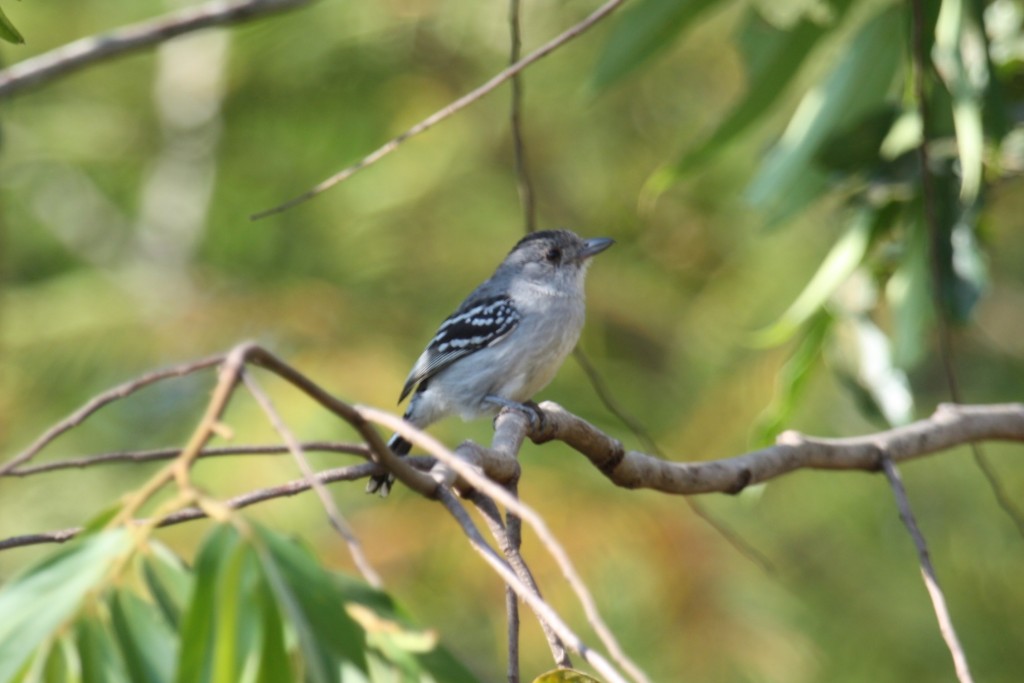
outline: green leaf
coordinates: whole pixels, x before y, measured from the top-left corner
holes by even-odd
[[[245,658],[255,640],[253,628],[259,624],[254,605],[247,594],[252,582],[251,574],[256,562],[253,550],[245,541],[237,545],[221,565],[217,583],[217,607],[213,615],[215,634],[212,681],[233,681],[240,680]]]
[[[125,590],[112,592],[109,598],[111,619],[127,668],[132,680],[150,683],[161,683],[172,679],[178,648],[176,636],[163,620],[158,607]]]
[[[107,575],[112,560],[130,548],[130,536],[125,529],[116,529],[75,540],[17,576],[0,591],[0,660],[0,682],[10,681],[37,648],[73,617],[88,593],[96,588]]]
[[[254,598],[258,612],[260,641],[256,646],[256,651],[259,655],[257,683],[275,683],[292,678],[291,666],[285,644],[284,626],[272,592],[265,576],[261,576],[254,586]]]
[[[11,43],[20,44],[25,42],[23,37],[14,26],[3,12],[2,8],[0,8],[0,39]]]
[[[606,89],[664,50],[703,12],[716,4],[718,0],[638,0],[623,11],[613,27],[597,63],[592,81],[592,88],[598,90]]]
[[[854,214],[846,231],[833,247],[805,288],[778,320],[770,326],[755,333],[754,343],[759,346],[774,346],[790,339],[809,319],[820,311],[839,286],[843,284],[864,260],[874,231],[876,212],[868,207],[861,207]]]
[[[214,624],[220,606],[217,591],[221,568],[238,548],[240,540],[236,531],[228,525],[218,525],[205,539],[195,561],[195,586],[181,625],[180,653],[176,680],[180,683],[193,683],[212,680],[213,666],[213,655],[217,646]]]
[[[960,197],[967,204],[973,203],[978,197],[981,185],[983,168],[984,134],[982,119],[982,103],[987,85],[990,79],[987,40],[977,20],[968,10],[965,0],[942,0],[935,28],[935,37],[932,55],[935,66],[953,97],[953,118],[956,134],[956,141],[961,171]]]
[[[65,632],[57,640],[51,648],[45,664],[42,680],[48,683],[82,683],[82,666],[80,656],[70,634]]]
[[[887,95],[901,61],[902,15],[900,7],[892,5],[866,22],[843,52],[836,66],[819,85],[811,89],[802,99],[781,138],[770,151],[746,191],[748,199],[768,212],[786,217],[803,205],[793,199],[794,192],[803,193],[800,201],[805,203],[812,196],[807,193],[807,175],[820,172],[812,161],[831,134],[850,125],[867,112],[877,109]]]
[[[935,311],[931,290],[928,248],[923,226],[918,225],[911,228],[899,266],[886,283],[885,296],[892,313],[892,326],[893,364],[905,370],[913,368],[923,360],[928,350],[928,335],[935,318]]]

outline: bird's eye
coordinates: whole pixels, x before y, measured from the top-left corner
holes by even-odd
[[[557,247],[552,247],[546,252],[545,256],[546,260],[551,263],[557,263],[561,260],[562,254],[562,250]]]

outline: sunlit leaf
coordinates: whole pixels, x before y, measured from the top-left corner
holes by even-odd
[[[83,679],[83,670],[81,658],[71,633],[65,632],[60,637],[51,652],[44,675],[47,682],[53,681],[63,683],[81,683]]]
[[[638,0],[623,11],[613,26],[596,66],[592,82],[594,89],[602,89],[614,84],[672,44],[688,25],[704,11],[716,4],[719,0]]]
[[[932,56],[937,70],[943,79],[953,98],[953,118],[956,131],[956,141],[961,171],[961,199],[970,205],[978,196],[982,178],[984,138],[982,119],[982,103],[989,80],[987,40],[979,23],[969,10],[966,0],[942,0],[936,24]]]
[[[236,532],[228,526],[224,525],[215,528],[204,541],[195,561],[195,586],[181,624],[181,647],[176,681],[180,683],[196,683],[212,680],[216,642],[215,622],[220,607],[217,589],[221,574],[221,568],[239,548],[240,540]]]
[[[776,322],[755,334],[754,343],[761,346],[773,346],[790,339],[810,317],[818,313],[835,291],[856,269],[862,262],[870,244],[877,214],[872,208],[862,207],[854,213],[846,231],[833,247],[805,288]]]
[[[829,136],[858,120],[864,113],[877,109],[889,92],[895,74],[901,62],[902,11],[898,6],[890,6],[865,23],[843,53],[834,69],[803,97],[781,138],[768,154],[747,189],[747,197],[753,203],[770,212],[778,212],[781,203],[789,214],[796,208],[792,196],[795,191],[800,191],[808,174],[815,172],[814,159]]]
[[[126,530],[117,529],[78,539],[59,549],[41,562],[30,567],[6,584],[0,593],[0,681],[9,681],[42,643],[73,617],[87,594],[99,584],[108,573],[111,561],[130,546],[130,537]]]
[[[272,592],[264,577],[254,585],[254,597],[258,611],[260,640],[255,650],[258,655],[258,675],[257,683],[273,683],[286,680],[292,675],[290,662],[285,643],[284,625]]]

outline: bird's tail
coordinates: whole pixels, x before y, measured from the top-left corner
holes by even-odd
[[[386,474],[371,476],[366,487],[366,493],[377,493],[382,497],[387,497],[395,480],[394,474],[388,473]],[[410,452],[412,445],[411,443],[396,433],[389,440],[387,445],[397,456],[405,456]]]

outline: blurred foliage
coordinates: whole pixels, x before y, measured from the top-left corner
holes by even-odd
[[[1024,179],[1022,10],[1013,0],[924,2],[928,127],[919,119],[911,67],[909,4],[881,0],[635,0],[590,33],[526,70],[525,139],[543,226],[565,226],[618,241],[592,268],[584,347],[624,407],[646,424],[665,452],[678,460],[733,456],[787,428],[850,436],[926,414],[949,395],[936,349],[931,277],[937,273],[944,314],[955,323],[955,357],[966,401],[1018,401],[1024,376]],[[493,94],[310,203],[256,224],[245,217],[308,188],[485,80],[507,60],[506,7],[462,0],[392,0],[380,3],[321,2],[299,12],[179,39],[158,49],[97,66],[0,103],[0,275],[0,450],[6,458],[97,392],[156,366],[217,352],[255,337],[344,399],[391,407],[409,366],[442,318],[518,239],[521,228],[505,95]],[[565,542],[624,647],[656,680],[896,681],[950,679],[953,674],[886,483],[873,475],[801,473],[704,506],[769,556],[781,571],[765,576],[677,501],[654,493],[617,490],[560,444],[524,449],[521,491]],[[906,466],[904,476],[970,661],[979,681],[1016,681],[1021,667],[1024,545],[968,457],[961,451]],[[340,485],[333,492],[392,593],[484,681],[502,676],[505,644],[502,589],[439,509],[399,490],[385,503]],[[46,614],[75,628],[61,632],[35,672],[61,666],[72,642],[95,654],[82,667],[167,667],[142,656],[133,638],[172,637],[188,602],[161,598],[140,585],[118,586],[73,618],[91,574],[79,570]],[[105,410],[42,454],[48,457],[181,444],[201,411],[211,379],[191,378],[158,386]],[[145,479],[154,466],[131,466],[0,480],[0,537],[75,525]],[[28,45],[2,45],[2,63],[14,63],[80,38],[181,7],[173,0],[128,3],[3,3]],[[260,505],[251,514],[270,529],[303,536],[325,565],[351,573],[353,566],[312,496]],[[299,476],[286,458],[255,458],[202,461],[195,476],[220,498]],[[596,399],[579,367],[569,361],[545,394],[635,447],[636,439]],[[96,569],[113,551],[99,535],[68,550],[24,549],[0,553],[0,580],[6,584],[37,559],[71,573],[77,561]],[[303,438],[351,439],[352,433],[278,383],[267,381],[287,422]],[[523,4],[525,49],[533,48],[591,11],[593,3]],[[545,593],[572,624],[584,623],[553,565],[527,533],[526,554]],[[238,399],[226,417],[238,443],[277,441],[255,405]],[[988,451],[1011,499],[1022,499],[1024,472],[1014,448],[996,445]],[[925,226],[916,148],[928,132],[937,230]],[[543,637],[524,617],[523,670],[528,677],[551,668]],[[197,557],[206,523],[161,530],[160,539],[177,555]],[[488,438],[490,424],[449,421],[433,430],[448,442]],[[245,550],[234,563],[211,562],[211,572],[258,572]],[[22,637],[46,638],[55,624],[37,621]]]
[[[191,569],[158,542],[139,543],[126,528],[83,535],[6,584],[0,592],[0,605],[5,617],[0,639],[0,681],[145,681],[149,683],[219,681],[354,681],[441,681],[454,683],[479,680],[436,644],[436,634],[413,627],[388,595],[321,568],[314,554],[271,531],[245,525],[243,534],[225,523],[206,535]]]

